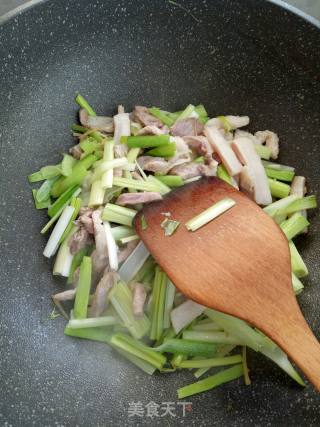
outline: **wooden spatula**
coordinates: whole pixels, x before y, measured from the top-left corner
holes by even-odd
[[[263,210],[242,193],[226,183],[216,178],[203,178],[171,192],[161,201],[147,205],[135,218],[135,227],[141,238],[156,260],[179,290],[189,298],[201,304],[240,318],[261,330],[279,345],[303,371],[316,388],[320,391],[320,346],[307,324],[299,308],[292,287],[290,256],[287,239],[278,226]],[[198,230],[193,232],[187,230],[184,223],[225,197],[233,199],[236,205]],[[163,213],[171,212],[171,218],[181,222],[180,226],[172,236],[166,236],[160,225],[165,218]],[[141,229],[141,215],[145,216],[148,226],[146,230]]]

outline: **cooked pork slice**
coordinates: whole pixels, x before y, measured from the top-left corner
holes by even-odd
[[[93,209],[91,208],[85,207],[81,207],[80,210],[78,219],[75,222],[76,225],[82,226],[87,230],[89,234],[94,234],[94,230],[92,217]]]
[[[80,250],[86,246],[92,243],[92,239],[86,228],[84,226],[80,226],[76,232],[71,236],[69,243],[70,253],[73,254],[77,253]]]
[[[108,133],[113,133],[114,129],[114,124],[113,119],[112,117],[102,116],[89,116],[85,109],[80,109],[79,113],[79,117],[80,123],[84,126],[88,128],[97,130],[102,131]]]
[[[169,132],[169,130],[167,126],[162,126],[164,127],[160,128],[154,125],[148,125],[139,130],[137,135],[155,135],[168,134]]]
[[[69,153],[76,159],[79,160],[81,157],[83,153],[83,152],[79,144],[77,144],[75,145],[69,149]]]
[[[107,307],[107,296],[110,291],[118,279],[117,273],[109,271],[108,267],[104,272],[102,277],[99,282],[96,288],[92,301],[90,309],[90,317],[96,317],[101,316]]]
[[[133,113],[135,119],[139,121],[143,126],[155,126],[159,128],[163,127],[163,123],[155,117],[149,113],[148,108],[143,106],[135,106]]]
[[[204,128],[204,125],[196,118],[189,118],[182,120],[178,121],[172,126],[171,131],[172,135],[177,136],[183,137],[186,136],[195,136],[199,135],[203,132]]]
[[[207,139],[205,136],[187,136],[183,138],[186,143],[188,144],[189,148],[196,152],[199,156],[204,156],[205,160],[210,163],[212,159],[213,152],[212,148]]]
[[[58,308],[62,315],[68,320],[69,318],[68,314],[66,312],[63,307],[61,303],[65,301],[70,301],[74,299],[76,294],[76,289],[71,289],[56,294],[51,296],[54,303]]]
[[[255,137],[262,143],[266,143],[265,144],[271,151],[271,158],[273,159],[277,159],[279,154],[279,138],[277,134],[271,131],[267,130],[263,131],[259,131],[255,133]]]
[[[147,295],[147,293],[145,287],[142,283],[136,282],[132,284],[133,299],[132,304],[132,306],[134,315],[136,318],[140,318],[143,316],[144,312],[144,307]]]
[[[121,205],[128,205],[126,204],[133,205],[142,203],[148,203],[157,200],[161,200],[162,198],[161,194],[157,192],[139,192],[135,193],[122,193],[118,198],[116,202],[116,204]]]
[[[92,217],[94,229],[94,236],[95,244],[96,248],[91,255],[92,262],[93,278],[93,282],[99,280],[102,273],[108,265],[108,252],[106,235],[104,227],[101,218],[101,210],[97,209],[92,213]]]

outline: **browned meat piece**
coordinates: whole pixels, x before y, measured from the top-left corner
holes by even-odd
[[[79,111],[79,120],[82,126],[87,127],[88,115],[87,111],[84,109],[82,107]]]
[[[133,251],[139,242],[139,240],[135,240],[135,241],[130,242],[125,246],[121,249],[118,255],[118,262],[119,264],[125,261]]]
[[[76,253],[87,245],[93,242],[86,228],[82,226],[80,226],[78,230],[72,235],[70,240],[69,243],[70,252],[71,254],[75,254]]]
[[[189,118],[182,120],[178,121],[172,126],[171,131],[172,135],[177,136],[183,137],[186,136],[195,136],[199,135],[203,132],[204,128],[204,125],[196,118]]]
[[[61,303],[65,301],[69,301],[74,299],[76,294],[76,289],[70,289],[54,295],[52,295],[52,299],[54,303],[58,308],[62,315],[68,320],[69,318],[68,314],[66,312],[63,307]]]
[[[182,139],[188,144],[189,148],[190,148],[195,151],[198,155],[204,156],[205,160],[209,163],[212,161],[213,151],[211,146],[208,141],[206,137],[202,136],[186,136]]]
[[[142,156],[137,159],[138,164],[141,168],[148,171],[153,172],[157,172],[165,174],[170,170],[170,164],[165,159],[161,157],[146,156]]]
[[[96,317],[101,316],[106,309],[107,305],[107,296],[110,291],[118,279],[118,275],[114,272],[110,272],[107,268],[104,272],[102,277],[99,282],[96,288],[92,301],[90,309],[90,317]]]
[[[144,126],[155,126],[159,128],[163,128],[163,123],[159,120],[149,113],[147,107],[141,106],[135,106],[133,113],[136,120],[137,120]]]
[[[145,287],[142,283],[137,282],[132,284],[133,299],[132,306],[134,315],[136,318],[140,318],[143,316],[144,312],[144,305],[146,300],[147,294]]]
[[[137,159],[139,165],[142,169],[153,172],[157,172],[161,174],[167,174],[167,172],[175,166],[189,162],[191,160],[189,147],[184,141],[181,137],[175,137],[176,149],[176,153],[174,157],[167,161],[160,157],[146,156],[142,156]]]
[[[157,192],[138,192],[136,193],[124,193],[119,196],[116,202],[116,204],[120,205],[133,204],[148,203],[157,200],[161,200],[162,198],[161,194]]]
[[[93,209],[92,208],[82,207],[80,210],[78,219],[75,222],[76,225],[82,226],[86,229],[89,234],[94,234],[94,230],[92,218]]]
[[[101,116],[89,116],[85,109],[80,109],[79,112],[79,119],[81,124],[86,127],[92,129],[94,129],[108,133],[113,133],[114,129],[113,117]]]
[[[200,164],[196,163],[186,163],[174,167],[170,170],[170,174],[175,175],[181,176],[184,180],[198,176],[202,175],[201,171]]]
[[[155,135],[168,134],[169,132],[169,130],[167,126],[162,126],[164,127],[160,128],[154,125],[148,125],[139,130],[137,135]]]
[[[76,159],[79,160],[81,157],[83,153],[83,151],[81,149],[79,144],[78,144],[76,145],[75,145],[69,149],[69,153]]]
[[[174,157],[169,160],[169,162],[174,163],[176,160],[181,159],[188,159],[185,161],[190,161],[190,149],[187,144],[182,137],[176,136],[177,137],[172,137],[176,145],[176,153]]]
[[[92,214],[93,225],[94,229],[94,236],[96,249],[94,251],[91,255],[92,262],[93,278],[93,284],[99,280],[102,273],[108,265],[108,251],[107,244],[106,235],[103,224],[101,218],[101,210],[95,210]]]
[[[217,172],[218,161],[212,160],[211,161],[208,165],[200,164],[200,171],[202,176],[216,176]]]
[[[209,165],[205,165],[197,163],[186,163],[175,167],[170,170],[170,174],[182,176],[181,177],[185,180],[198,176],[216,176],[217,168],[218,163],[212,159]]]

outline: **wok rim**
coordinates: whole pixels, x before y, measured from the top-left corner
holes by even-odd
[[[280,7],[281,9],[286,10],[301,18],[315,27],[320,30],[320,20],[314,17],[294,6],[289,4],[283,0],[265,0],[266,3],[270,3]],[[29,0],[28,2],[15,8],[1,16],[0,17],[0,26],[4,25],[4,24],[17,16],[25,11],[29,10],[29,9],[42,3],[48,2],[50,0]]]

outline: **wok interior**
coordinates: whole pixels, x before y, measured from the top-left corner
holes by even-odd
[[[54,0],[30,9],[2,26],[0,79],[3,104],[1,112],[1,158],[2,220],[1,239],[5,245],[1,270],[3,303],[1,309],[5,323],[3,357],[7,395],[18,406],[24,418],[32,417],[32,408],[36,410],[37,421],[43,420],[42,408],[50,405],[57,411],[54,420],[68,419],[97,424],[110,416],[115,425],[126,423],[128,402],[133,400],[152,401],[176,400],[175,392],[177,380],[173,376],[146,378],[102,345],[74,341],[62,335],[63,322],[60,318],[54,322],[47,319],[51,309],[49,295],[62,287],[58,279],[53,279],[46,261],[41,256],[45,239],[38,233],[46,218],[35,214],[26,175],[45,164],[58,162],[58,151],[65,151],[73,143],[69,126],[76,118],[76,107],[72,100],[78,91],[87,97],[98,113],[111,114],[120,102],[129,110],[135,105],[154,105],[174,111],[190,103],[203,103],[211,116],[222,114],[245,114],[251,117],[250,130],[271,129],[280,135],[281,162],[296,167],[298,174],[306,175],[311,193],[319,191],[319,63],[319,52],[320,32],[316,27],[268,2],[253,0],[242,1],[184,2],[184,6],[191,14],[169,2],[69,1],[67,10],[64,0]],[[257,379],[251,389],[234,386],[223,388],[215,393],[208,406],[208,396],[194,397],[193,419],[202,422],[211,420],[214,413],[218,422],[254,419],[263,421],[282,418],[281,407],[290,407],[291,416],[301,417],[297,402],[305,392],[294,388],[288,379],[266,361],[254,355],[251,368]],[[316,331],[320,323],[318,312],[320,296],[317,286],[318,263],[320,240],[318,217],[313,219],[310,234],[305,240],[302,253],[311,272],[305,293],[299,299],[311,327]],[[316,415],[319,398],[310,391],[309,410],[302,422],[312,421]],[[270,389],[273,397],[262,414],[259,410],[260,403],[270,398]],[[94,414],[90,418],[82,401],[87,401]],[[229,404],[236,410],[225,414]],[[15,387],[20,390],[20,397],[16,396]],[[250,399],[255,392],[255,405]],[[77,402],[70,409],[70,401]]]

